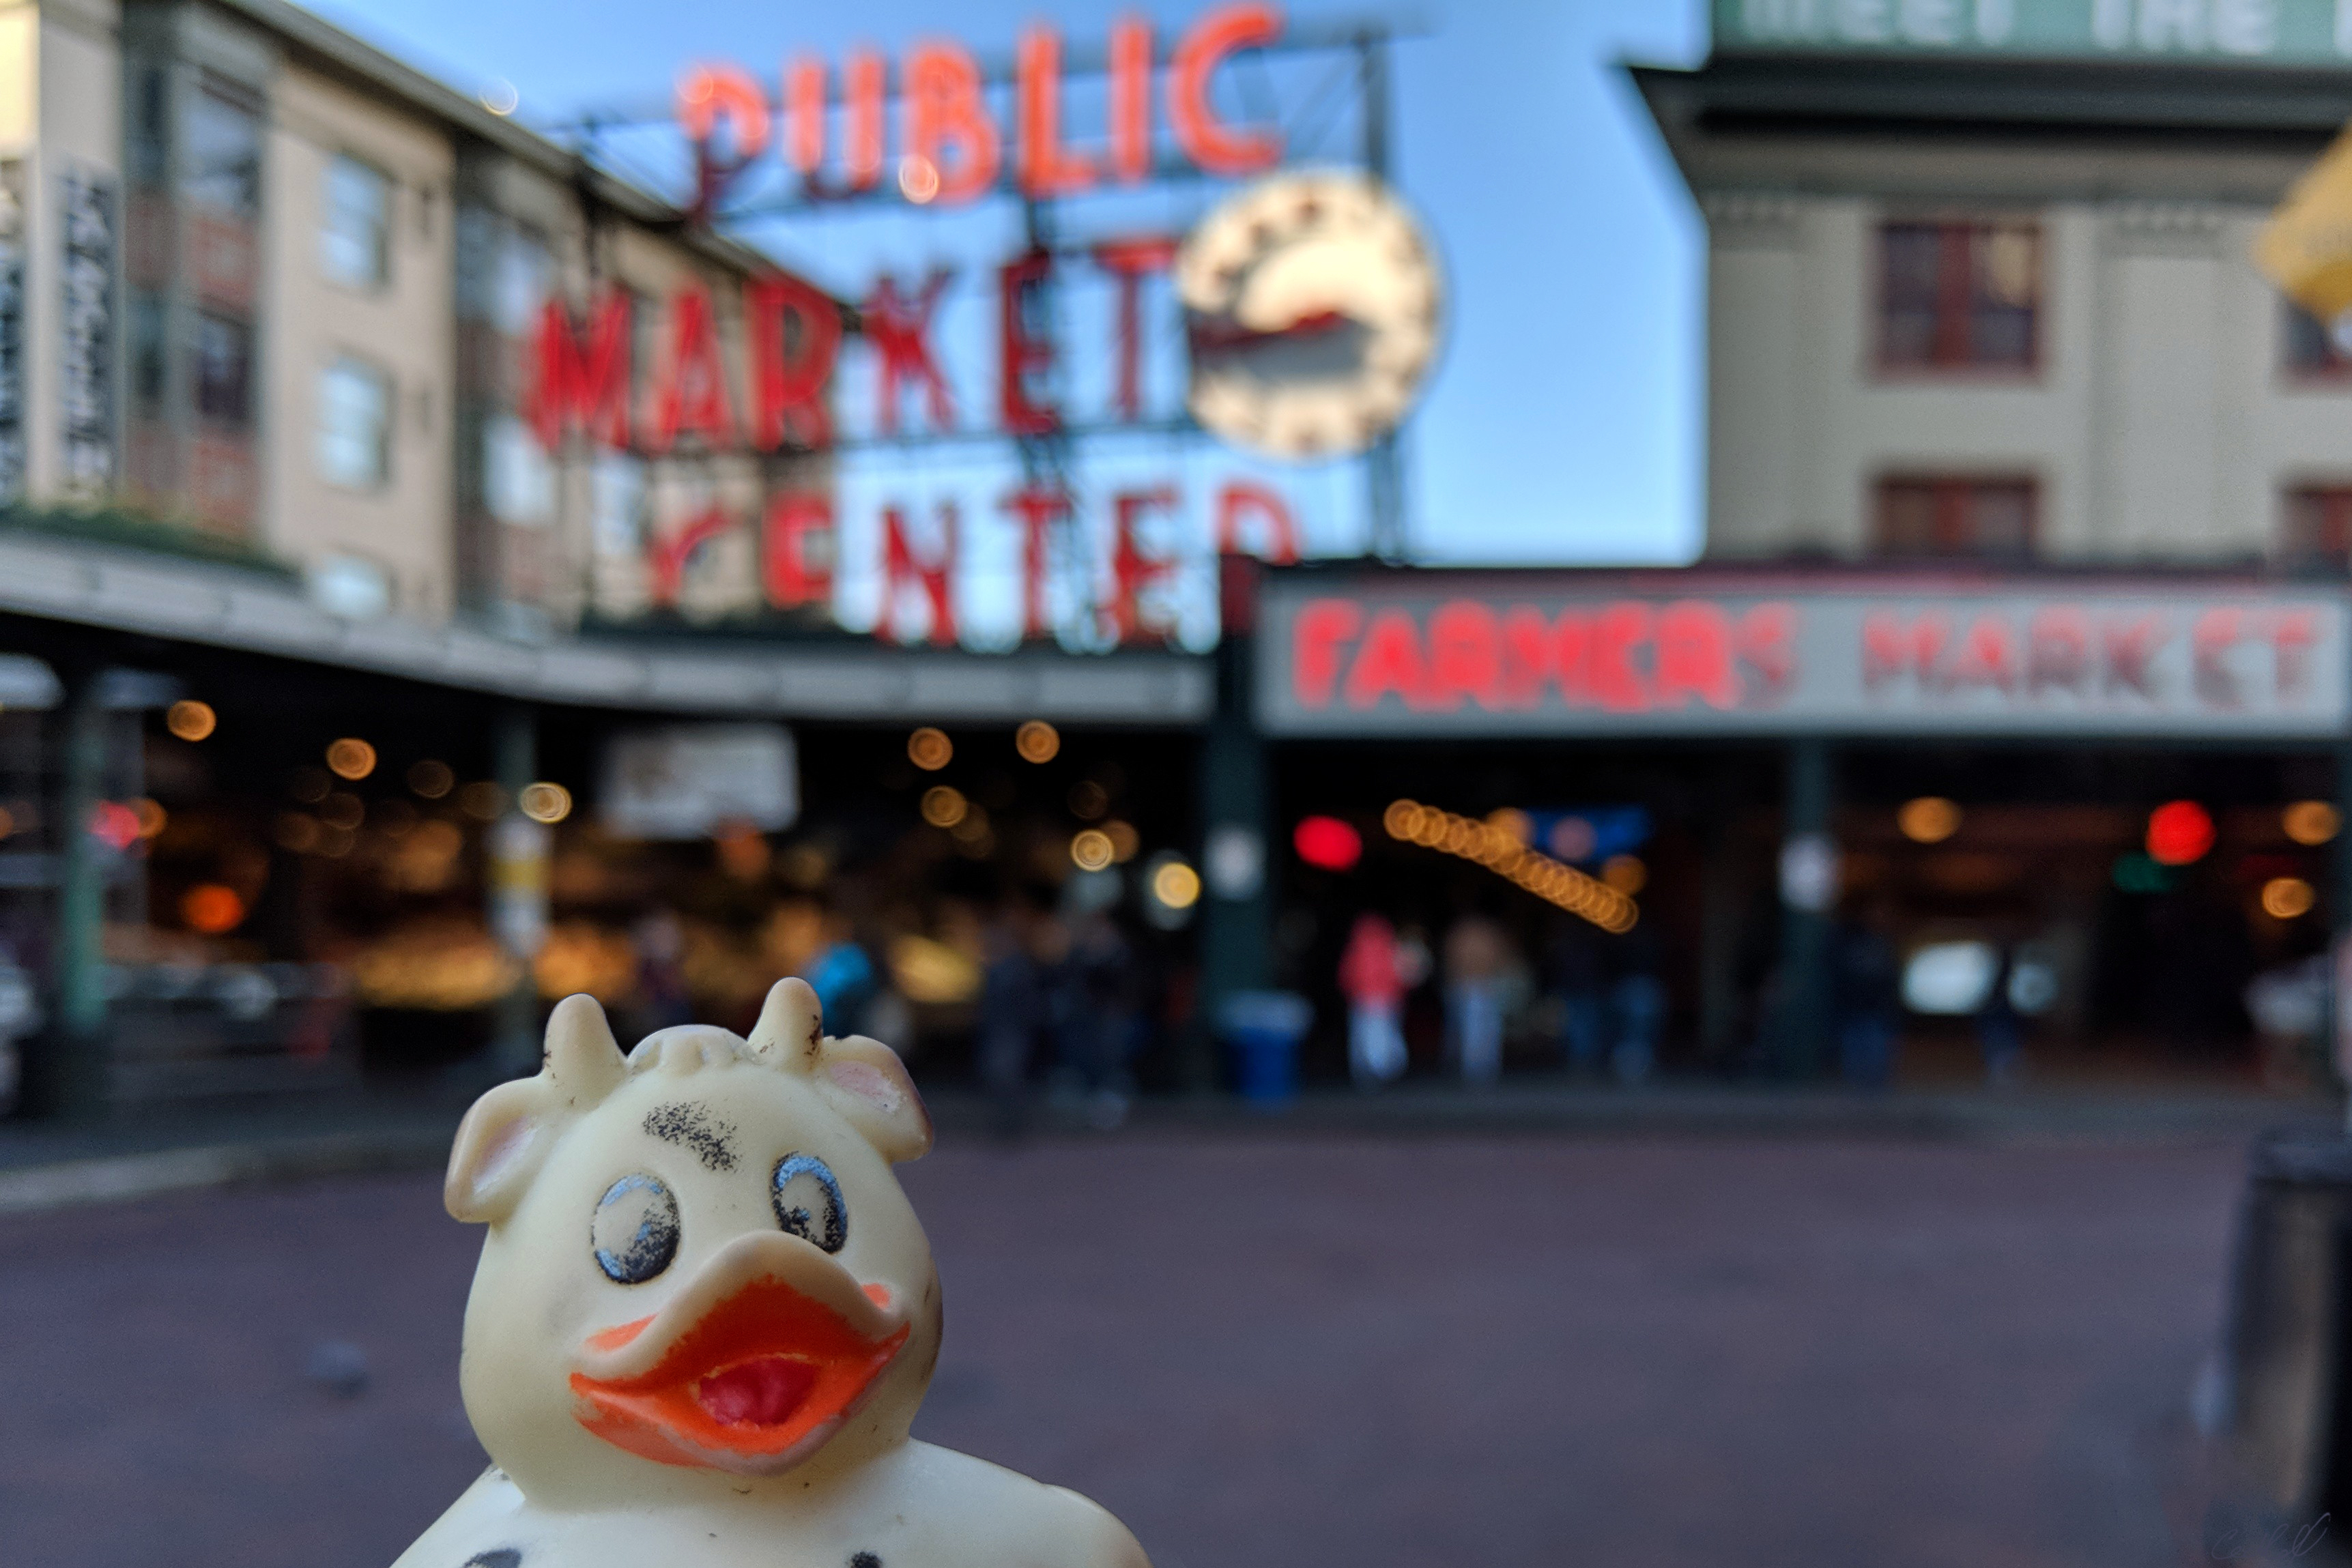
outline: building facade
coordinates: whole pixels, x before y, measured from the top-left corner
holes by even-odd
[[[2254,237],[2282,196],[2352,115],[2352,91],[2329,31],[2303,47],[2318,5],[2130,6],[2049,0],[2003,7],[2006,31],[1980,34],[1976,12],[1952,5],[1952,26],[1858,26],[1838,6],[1719,5],[1715,57],[1701,70],[1633,73],[1707,224],[1707,553],[1711,558],[1969,559],[2063,564],[2342,566],[2352,474],[2352,362],[2325,328],[2285,303],[2250,259]],[[2214,19],[2241,9],[2268,20],[2242,34]]]

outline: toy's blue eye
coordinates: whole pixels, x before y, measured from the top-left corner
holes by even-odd
[[[592,1248],[597,1263],[608,1278],[622,1284],[641,1283],[662,1273],[675,1258],[679,1239],[679,1219],[676,1200],[665,1185],[650,1175],[634,1174],[614,1183],[601,1197],[592,1222]]]
[[[776,1166],[772,1185],[772,1200],[780,1225],[786,1233],[803,1238],[830,1253],[837,1253],[845,1243],[847,1217],[839,1183],[826,1164],[817,1156],[794,1153],[787,1155]]]

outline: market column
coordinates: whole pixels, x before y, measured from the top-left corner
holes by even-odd
[[[1272,817],[1265,743],[1255,728],[1253,708],[1255,563],[1245,557],[1227,555],[1220,559],[1222,635],[1216,661],[1216,700],[1201,750],[1200,801],[1203,826],[1202,863],[1205,885],[1201,937],[1202,971],[1194,1051],[1187,1070],[1191,1088],[1204,1092],[1217,1083],[1216,1045],[1223,1003],[1235,993],[1265,988],[1271,982],[1271,896],[1267,883],[1268,825]]]
[[[547,883],[551,831],[523,812],[522,793],[534,780],[537,767],[535,711],[523,705],[501,706],[493,719],[494,770],[504,804],[489,835],[489,923],[493,935],[517,967],[517,979],[498,1003],[490,1050],[491,1065],[500,1078],[533,1071],[541,1059],[539,1001],[532,965],[546,938],[548,919]]]
[[[35,1114],[65,1118],[92,1117],[102,1111],[107,1094],[107,1024],[103,940],[107,863],[103,847],[91,824],[104,793],[108,720],[104,672],[94,664],[64,670],[65,697],[56,715],[59,779],[53,804],[57,905],[53,954],[54,1018],[27,1068],[26,1099]]]
[[[1816,1076],[1824,1061],[1832,1023],[1831,923],[1840,892],[1841,873],[1838,852],[1831,829],[1833,760],[1828,741],[1809,736],[1793,741],[1789,748],[1779,881],[1782,910],[1778,1008],[1773,1034],[1772,1067],[1780,1076],[1802,1080]]]

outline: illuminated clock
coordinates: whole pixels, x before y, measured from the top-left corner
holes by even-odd
[[[1189,407],[1200,423],[1237,445],[1278,457],[1301,460],[1358,454],[1395,428],[1411,408],[1435,358],[1441,325],[1442,284],[1433,249],[1415,218],[1378,182],[1352,172],[1307,172],[1269,179],[1235,194],[1209,214],[1183,242],[1174,266],[1175,290],[1185,311],[1191,361]]]

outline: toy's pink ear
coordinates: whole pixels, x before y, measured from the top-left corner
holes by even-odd
[[[445,1207],[459,1221],[496,1223],[511,1212],[564,1124],[603,1101],[626,1076],[627,1068],[599,1006],[583,994],[563,999],[550,1017],[541,1073],[531,1078],[502,1084],[484,1094],[464,1117],[454,1143],[445,1184]]]
[[[928,1112],[902,1063],[889,1047],[865,1037],[824,1040],[820,1063],[814,1076],[824,1096],[893,1164],[918,1158],[930,1149],[934,1134]]]

